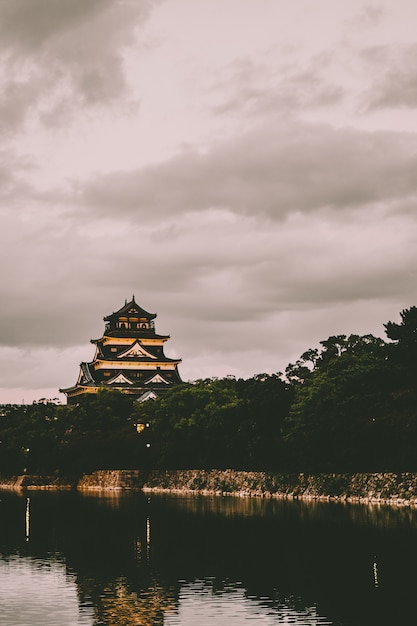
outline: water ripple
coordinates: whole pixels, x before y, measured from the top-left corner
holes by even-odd
[[[332,626],[332,622],[319,615],[315,607],[295,608],[293,599],[274,599],[247,595],[241,583],[227,583],[221,591],[214,591],[212,581],[208,580],[197,580],[182,585],[179,596],[177,608],[174,613],[165,614],[164,626],[224,626],[240,626],[255,622],[264,626],[288,625],[303,626]]]
[[[93,622],[93,614],[92,607],[84,606],[80,608],[78,600],[76,581],[66,573],[65,566],[61,563],[14,556],[0,562],[0,625],[5,626],[68,626],[90,626]]]

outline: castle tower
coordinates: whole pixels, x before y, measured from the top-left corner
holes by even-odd
[[[171,386],[182,382],[178,370],[181,359],[169,359],[164,354],[164,343],[171,337],[156,334],[154,321],[157,315],[146,311],[137,304],[133,295],[132,300],[124,305],[121,309],[104,318],[105,324],[104,334],[100,339],[90,340],[96,347],[93,361],[81,363],[79,376],[76,385],[59,391],[65,393],[70,403],[79,396],[88,393],[96,393],[100,388],[114,389],[133,395],[140,400],[157,397],[167,391]]]

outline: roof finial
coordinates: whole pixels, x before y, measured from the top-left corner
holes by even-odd
[[[127,305],[127,298],[125,298],[125,305]]]
[[[132,297],[132,301],[135,302],[135,297],[133,293]]]

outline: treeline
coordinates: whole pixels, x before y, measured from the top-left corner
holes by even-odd
[[[177,386],[157,400],[140,403],[119,392],[102,391],[97,394],[81,397],[77,405],[34,404],[29,406],[3,407],[0,423],[0,473],[38,472],[77,475],[99,469],[161,468],[166,469],[213,469],[270,470],[282,472],[394,472],[417,471],[417,307],[402,311],[400,323],[389,322],[384,326],[388,341],[369,335],[333,336],[322,342],[319,349],[307,350],[297,362],[288,366],[285,373],[258,375],[246,380],[232,378],[202,380]]]

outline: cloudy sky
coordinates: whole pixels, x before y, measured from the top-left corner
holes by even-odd
[[[172,335],[165,354],[183,359],[180,372],[185,380],[231,374],[248,378],[256,373],[281,371],[308,349],[332,334],[384,334],[383,323],[398,320],[401,309],[417,304],[417,6],[414,0],[160,0],[2,0],[0,4],[0,208],[1,214],[0,403],[58,396],[58,388],[72,385],[77,379],[80,361],[93,359],[94,350],[89,340],[103,335],[103,317],[120,308],[134,292],[138,304],[157,314],[157,331]]]

